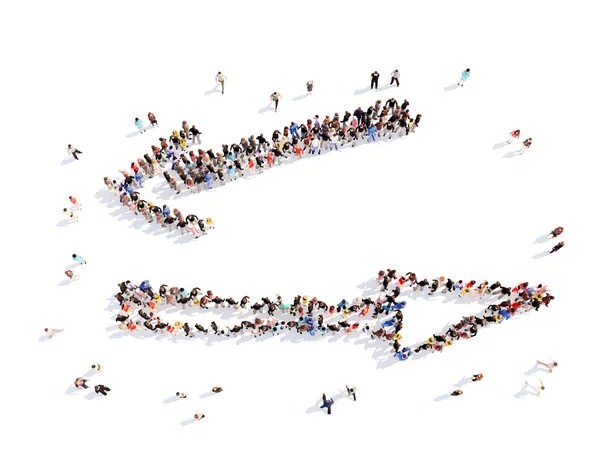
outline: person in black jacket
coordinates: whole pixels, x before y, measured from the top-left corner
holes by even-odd
[[[371,74],[371,88],[372,90],[375,85],[375,89],[378,89],[378,81],[380,74],[376,71]]]
[[[111,389],[110,388],[100,384],[98,385],[96,385],[94,389],[97,394],[101,394],[105,396],[107,396],[107,391],[111,391]]]

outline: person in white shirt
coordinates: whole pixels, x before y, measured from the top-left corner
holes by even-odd
[[[538,360],[537,359],[537,364],[541,365],[547,368],[550,373],[552,373],[553,369],[559,364],[553,360],[552,359],[550,363],[545,363]]]
[[[527,382],[527,381],[525,382],[526,386],[530,386],[535,391],[537,396],[540,396],[541,392],[541,391],[545,390],[545,387],[541,379],[539,379],[540,385],[541,386],[535,386]]]
[[[97,372],[98,372],[102,371],[103,367],[101,364],[93,364],[90,368]]]
[[[73,221],[78,221],[78,217],[70,210],[66,208],[63,208],[63,213]]]
[[[222,92],[223,95],[224,93],[224,84],[227,79],[227,77],[226,77],[219,71],[215,77],[215,81],[216,81],[221,84]]]
[[[46,327],[44,331],[47,333],[49,339],[50,338],[51,338],[56,334],[64,331],[64,329],[47,328]]]
[[[399,86],[399,72],[396,68],[391,74],[391,80],[390,85],[393,85],[394,82],[396,82],[398,88]]]

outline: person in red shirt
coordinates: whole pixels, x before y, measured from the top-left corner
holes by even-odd
[[[513,141],[515,139],[519,139],[520,135],[520,130],[518,129],[513,131],[512,131],[509,136],[509,138],[506,143],[510,145]]]

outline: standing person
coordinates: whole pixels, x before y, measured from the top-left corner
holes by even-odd
[[[82,265],[87,263],[85,259],[79,255],[75,254],[72,255],[73,260],[74,260]]]
[[[187,398],[187,395],[185,393],[181,392],[176,392],[176,396],[179,398]]]
[[[140,119],[136,117],[134,121],[135,124],[138,129],[139,129],[140,133],[141,134],[146,131],[144,130],[144,126],[143,122]]]
[[[214,393],[219,393],[223,391],[224,390],[220,387],[214,387],[210,390]]]
[[[561,249],[561,248],[566,244],[562,241],[557,244],[550,250],[547,252],[550,253],[550,254],[555,252]]]
[[[458,83],[459,86],[464,86],[464,83],[469,79],[470,75],[470,69],[468,68],[462,72],[461,77]]]
[[[346,385],[346,389],[348,394],[348,396],[352,396],[354,401],[356,401],[356,387],[353,385],[351,388]]]
[[[74,382],[75,387],[77,387],[78,389],[85,388],[83,389],[87,389],[90,387],[86,385],[86,384],[88,380],[83,378],[84,377],[78,377]]]
[[[545,387],[541,379],[538,379],[540,383],[540,386],[536,386],[532,385],[527,381],[525,383],[526,387],[528,386],[532,388],[536,393],[537,396],[540,396],[541,392],[541,391],[545,390]]]
[[[519,154],[524,154],[526,150],[530,147],[532,142],[532,138],[531,137],[523,141],[523,142],[521,147],[519,151]]]
[[[73,221],[78,221],[78,217],[70,210],[66,208],[63,208],[63,213]]]
[[[374,89],[378,89],[378,81],[380,74],[376,71],[371,74],[371,88],[372,90],[374,86],[376,88]]]
[[[549,233],[548,237],[553,238],[554,238],[562,234],[564,230],[564,228],[562,227],[557,227],[550,233]]]
[[[313,82],[314,81],[310,80],[306,83],[307,95],[307,96],[312,95],[313,86]]]
[[[157,127],[158,125],[157,120],[155,116],[152,112],[149,112],[147,116],[149,121],[153,127]]]
[[[557,366],[558,366],[558,363],[553,360],[551,360],[551,363],[545,363],[538,360],[537,359],[536,363],[543,366],[547,368],[550,373],[552,373],[553,369]]]
[[[215,77],[215,81],[221,84],[222,95],[223,93],[224,95],[224,84],[227,79],[227,77],[219,71]]]
[[[182,123],[182,128],[184,131],[186,141],[190,139],[189,134],[190,136],[190,127],[188,123],[184,120]]]
[[[326,408],[327,408],[327,414],[330,415],[331,415],[331,406],[333,405],[334,401],[332,398],[328,399],[327,399],[325,394],[323,394],[322,397],[323,403],[321,407],[320,406],[321,409]]]
[[[74,273],[71,269],[65,271],[65,274],[69,279],[74,280],[78,279],[79,277],[79,275]]]
[[[108,387],[101,384],[97,385],[96,385],[94,389],[97,394],[101,394],[105,396],[107,396],[107,391],[111,391],[112,390]]]
[[[97,372],[99,372],[103,370],[103,366],[102,365],[97,363],[98,364],[95,364],[91,365],[91,369]]]
[[[194,414],[194,419],[196,420],[200,420],[204,418],[206,416],[202,413],[198,413]]]
[[[454,396],[459,396],[463,394],[463,391],[461,390],[456,390],[454,391],[449,395]]]
[[[391,78],[390,85],[393,85],[394,82],[396,82],[398,88],[399,86],[399,73],[398,68],[391,73]]]
[[[59,333],[64,331],[64,329],[52,328],[45,328],[44,330],[47,334],[49,339],[55,336],[55,334]]]
[[[192,136],[192,144],[195,144],[197,139],[199,146],[202,142],[201,137],[200,135],[203,133],[199,131],[195,126],[196,125],[192,125],[190,132]]]
[[[481,381],[484,377],[482,373],[479,373],[472,376],[472,382],[474,382]]]
[[[513,131],[509,134],[509,137],[506,143],[510,145],[514,139],[519,139],[520,135],[520,130],[518,129]]]
[[[210,218],[212,217],[207,217],[205,221],[208,229],[213,229],[215,228],[215,224],[214,219]]]
[[[68,144],[68,154],[74,158],[74,159],[79,160],[78,156],[76,155],[81,154],[83,153],[77,149],[73,148],[71,144]]]
[[[280,99],[282,98],[280,94],[276,92],[273,92],[270,97],[271,102],[274,102],[275,104],[275,112],[277,112],[278,104]]]
[[[78,202],[77,201],[75,197],[69,196],[69,199],[72,204],[79,210],[82,209],[82,205]]]

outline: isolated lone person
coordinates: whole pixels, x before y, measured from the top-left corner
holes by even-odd
[[[215,81],[216,81],[221,84],[222,95],[223,93],[224,95],[224,84],[227,79],[227,77],[222,74],[223,73],[219,71],[215,77]]]

